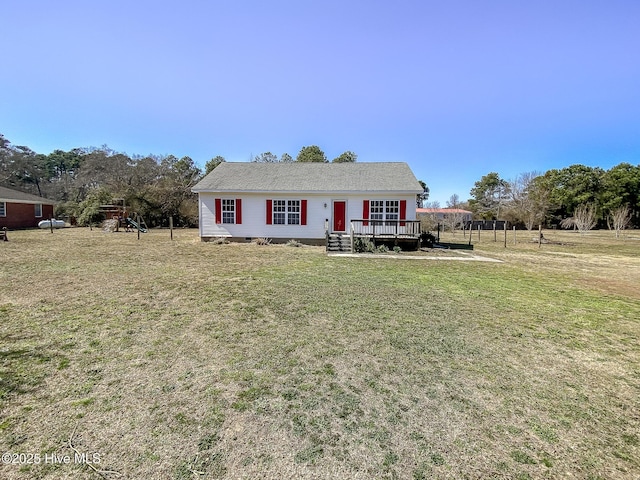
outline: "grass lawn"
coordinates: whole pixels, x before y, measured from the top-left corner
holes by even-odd
[[[503,260],[499,263],[328,257],[323,248],[200,243],[194,230],[178,230],[172,243],[167,231],[154,231],[137,240],[135,234],[67,229],[56,231],[9,232],[10,243],[0,243],[0,451],[26,455],[2,458],[0,479],[56,479],[130,478],[134,479],[295,478],[329,479],[528,478],[637,479],[640,473],[640,236],[635,231],[618,240],[609,232],[574,233],[545,231],[546,238],[559,243],[538,246],[522,231],[515,246],[510,231],[508,248],[486,231],[472,253]],[[460,231],[444,240],[465,241]],[[74,461],[78,452],[94,462]]]

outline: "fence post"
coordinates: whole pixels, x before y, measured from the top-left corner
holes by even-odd
[[[517,242],[516,237],[516,227],[514,224],[513,229],[513,234],[514,244],[515,246]]]
[[[539,237],[538,241],[539,245],[539,249],[541,247],[542,235],[542,226],[540,223],[539,228]]]
[[[171,240],[173,240],[173,218],[171,215],[169,218],[170,237]]]
[[[49,218],[50,226],[50,232],[53,233],[53,223],[51,215]]]
[[[140,215],[137,215],[137,226],[138,224],[137,233],[137,238],[139,241],[140,237],[140,232],[141,222]]]
[[[478,233],[478,241],[480,241],[480,233],[481,227],[479,223],[478,225],[478,229],[477,227]]]
[[[507,223],[505,220],[504,225],[504,248],[508,247],[507,246]]]

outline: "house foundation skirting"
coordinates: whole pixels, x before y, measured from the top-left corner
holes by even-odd
[[[214,241],[220,238],[224,238],[230,242],[239,243],[250,243],[258,237],[230,237],[210,236],[208,237],[202,236],[201,239],[202,242],[207,242]],[[303,244],[317,246],[322,246],[326,245],[326,238],[292,238]],[[281,244],[286,243],[292,239],[291,237],[283,238],[276,238],[268,237],[271,243],[276,244]]]

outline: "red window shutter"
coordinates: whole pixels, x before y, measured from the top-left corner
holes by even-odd
[[[266,224],[271,226],[272,222],[272,200],[268,199],[266,202]]]
[[[307,200],[301,200],[301,225],[307,225]]]
[[[215,220],[217,224],[221,224],[222,222],[222,214],[221,199],[217,198],[215,200]]]
[[[407,204],[406,200],[401,200],[400,203],[400,220],[406,220],[406,208]],[[405,222],[401,222],[400,225],[401,226],[405,226]]]
[[[370,204],[369,200],[364,200],[363,203],[363,219],[368,221],[369,217]],[[363,226],[368,226],[368,222],[364,221],[366,222],[363,222]]]
[[[242,200],[240,199],[236,199],[235,203],[236,219],[236,224],[242,224]]]

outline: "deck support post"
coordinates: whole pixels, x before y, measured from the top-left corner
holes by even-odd
[[[354,227],[353,222],[350,222],[350,241],[351,251],[353,254],[354,250]]]
[[[375,221],[372,221],[372,241],[375,248]]]

